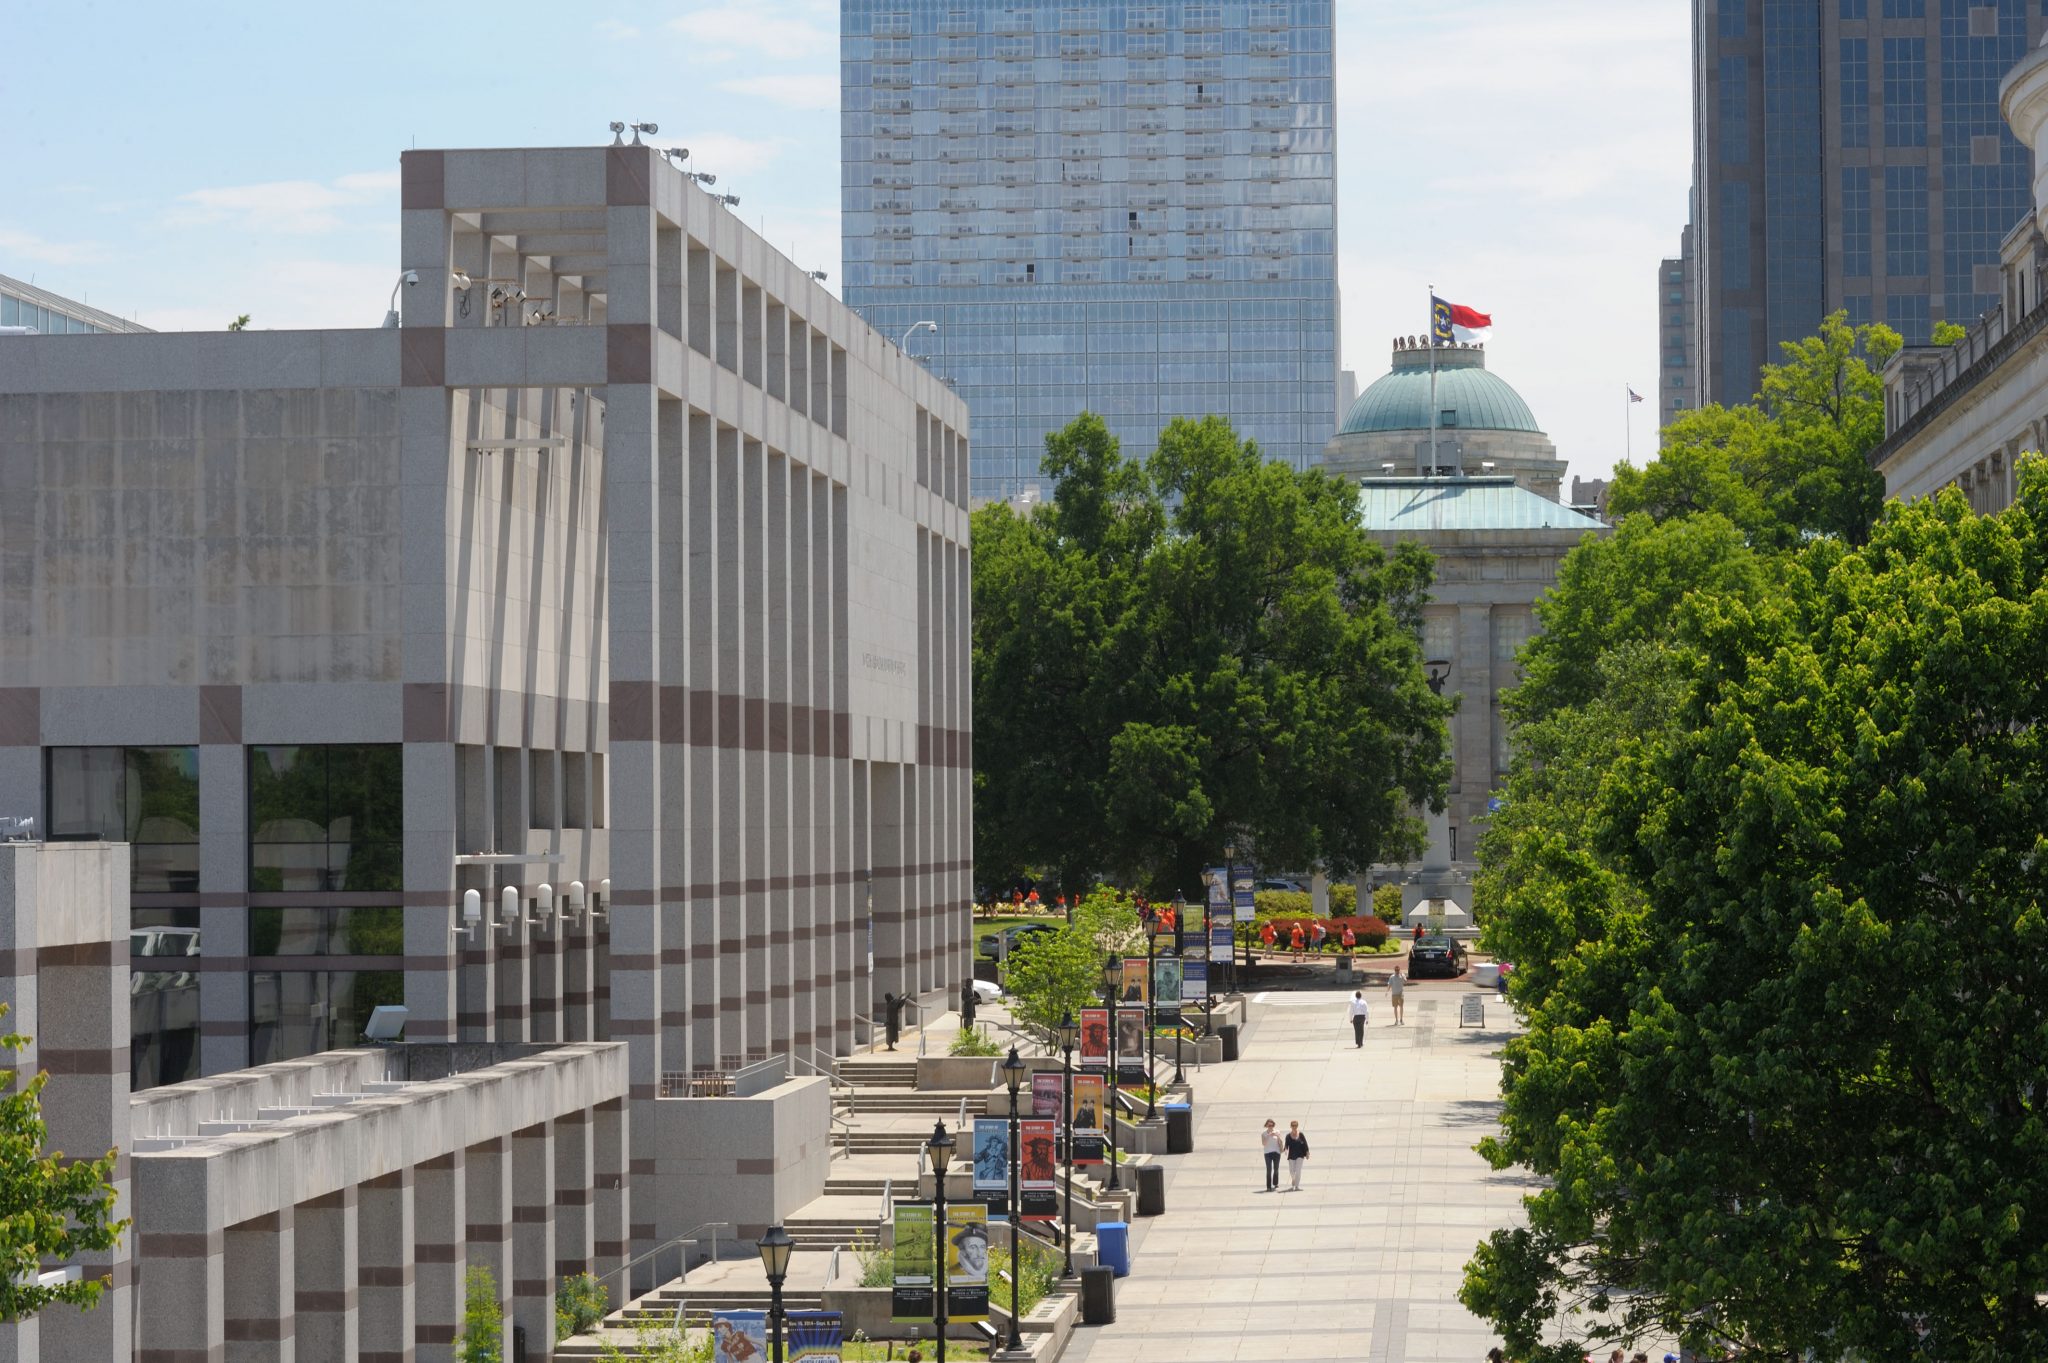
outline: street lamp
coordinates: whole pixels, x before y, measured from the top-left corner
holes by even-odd
[[[1175,920],[1175,953],[1182,961],[1182,995],[1179,1018],[1176,1023],[1175,1046],[1174,1050],[1175,1068],[1173,1082],[1177,1085],[1184,1083],[1184,1074],[1182,1056],[1183,1025],[1185,1018],[1186,997],[1185,958],[1185,936],[1184,931],[1186,904],[1183,896],[1177,892],[1174,900]]]
[[[1234,993],[1242,988],[1238,973],[1237,953],[1234,944],[1236,934],[1235,897],[1234,841],[1225,841],[1225,899],[1231,925],[1233,945],[1230,961],[1231,988]],[[1247,965],[1249,965],[1250,947],[1247,943],[1246,951]]]
[[[1144,1008],[1146,1020],[1146,1046],[1147,1120],[1156,1118],[1156,1061],[1157,927],[1157,911],[1149,911],[1145,921],[1147,950],[1147,979],[1144,994]]]
[[[1063,1098],[1062,1119],[1065,1126],[1065,1167],[1064,1216],[1062,1242],[1066,1254],[1062,1276],[1070,1279],[1074,1274],[1072,1251],[1072,1194],[1074,1145],[1075,1135],[1072,1119],[1072,1058],[1078,1039],[1079,1028],[1070,1009],[1063,1016],[1058,1026],[1058,1041],[1063,1054]]]
[[[934,1318],[936,1363],[944,1363],[947,1320],[948,1316],[945,1249],[947,1236],[945,1187],[946,1172],[955,1151],[956,1144],[941,1120],[935,1123],[934,1131],[927,1143],[927,1150],[934,1177]]]
[[[771,1297],[769,1320],[771,1335],[771,1350],[770,1363],[784,1363],[783,1327],[785,1316],[783,1304],[783,1288],[794,1243],[781,1224],[771,1227],[758,1243],[758,1249],[770,1287]]]
[[[1007,1348],[1021,1351],[1022,1342],[1019,1324],[1019,1285],[1021,1278],[1021,1262],[1019,1256],[1019,1224],[1021,1219],[1020,1182],[1021,1151],[1019,1113],[1019,1091],[1029,1070],[1014,1044],[1000,1066],[1007,1089],[1009,1100],[1009,1154],[1010,1286],[1010,1330]]]
[[[1122,977],[1122,959],[1112,953],[1106,960],[1103,972],[1106,998],[1109,1005],[1109,1063],[1107,1072],[1109,1091],[1106,1116],[1109,1151],[1110,1173],[1107,1188],[1114,1191],[1119,1189],[1116,1137],[1116,1101],[1118,1086],[1118,1052],[1117,999]]]

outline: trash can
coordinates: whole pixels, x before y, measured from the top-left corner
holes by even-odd
[[[1187,1103],[1169,1103],[1164,1105],[1167,1135],[1167,1154],[1191,1153],[1194,1148],[1192,1129],[1192,1105]]]
[[[1239,1027],[1235,1024],[1225,1024],[1217,1028],[1217,1033],[1222,1039],[1222,1061],[1236,1061],[1239,1057]]]
[[[1087,1325],[1105,1325],[1115,1322],[1114,1285],[1115,1271],[1107,1265],[1082,1269],[1080,1276],[1080,1311],[1081,1323]]]
[[[1135,1167],[1137,1196],[1136,1201],[1136,1215],[1147,1217],[1161,1215],[1166,1209],[1164,1182],[1165,1166],[1157,1164],[1144,1164]]]
[[[1098,1222],[1095,1229],[1098,1263],[1113,1271],[1116,1277],[1127,1276],[1130,1270],[1129,1227],[1127,1222]]]

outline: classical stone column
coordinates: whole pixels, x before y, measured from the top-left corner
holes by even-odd
[[[416,1189],[413,1169],[407,1168],[361,1183],[358,1212],[358,1296],[360,1324],[360,1363],[414,1363],[416,1356]]]
[[[467,1170],[465,1151],[460,1150],[422,1162],[414,1170],[415,1299],[414,1304],[418,1363],[451,1363],[453,1342],[460,1322],[466,1264],[465,1246],[468,1226],[466,1190]]]
[[[224,1330],[226,1363],[291,1363],[296,1359],[295,1208],[288,1207],[229,1227],[224,1236]]]
[[[360,1345],[358,1307],[358,1189],[352,1185],[336,1192],[299,1203],[295,1211],[295,1286],[297,1354],[305,1360],[356,1359]]]

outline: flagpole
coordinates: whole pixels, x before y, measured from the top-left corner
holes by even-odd
[[[1437,342],[1434,285],[1428,285],[1430,295],[1428,316],[1429,322],[1425,339],[1429,349],[1430,365],[1430,428],[1429,465],[1425,476],[1434,476],[1438,465],[1438,413],[1436,373],[1437,369]]]
[[[1632,415],[1631,408],[1633,404],[1632,392],[1625,383],[1624,404],[1625,442],[1625,462],[1632,462]]]

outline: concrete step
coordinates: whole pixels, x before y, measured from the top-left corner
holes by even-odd
[[[840,1061],[837,1067],[840,1076],[862,1088],[914,1090],[916,1085],[916,1060],[882,1060],[858,1059]]]
[[[966,1099],[970,1118],[984,1113],[990,1091],[921,1091],[875,1090],[861,1093],[853,1102],[854,1111],[859,1114],[929,1114],[937,1117],[956,1116],[962,1099]]]

